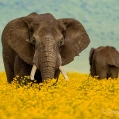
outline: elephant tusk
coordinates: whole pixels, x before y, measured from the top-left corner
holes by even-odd
[[[68,81],[68,77],[66,73],[64,71],[61,65],[59,68],[59,69],[66,80],[67,81]]]
[[[34,80],[34,76],[37,68],[34,64],[31,71],[30,78],[32,80]]]

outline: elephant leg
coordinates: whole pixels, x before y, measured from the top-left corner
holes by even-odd
[[[110,76],[112,79],[117,78],[118,78],[118,67],[112,66],[110,66]]]
[[[58,81],[59,76],[60,74],[60,70],[58,68],[55,72],[54,78]]]
[[[23,61],[18,55],[15,57],[14,71],[16,77],[17,74],[20,78],[25,76],[29,76],[32,68],[32,66]],[[19,80],[19,79],[18,78],[18,80]]]
[[[106,67],[103,66],[99,64],[99,66],[97,63],[96,69],[97,75],[99,79],[102,79],[107,78],[107,71]]]
[[[98,74],[100,80],[101,79],[107,78],[107,71],[106,73],[105,69],[102,68],[100,71],[97,71],[97,76]]]
[[[13,82],[14,74],[14,69],[10,63],[8,61],[5,55],[4,54],[3,52],[3,60],[4,66],[6,73],[7,80],[10,84],[12,80]]]
[[[90,68],[90,73],[92,77],[96,76],[97,75],[96,71],[95,62],[93,62],[91,67]]]
[[[14,65],[15,76],[18,75],[19,77],[20,78],[25,76],[29,76],[31,72],[32,66],[33,65],[30,65],[25,62],[17,55],[15,59],[15,67]],[[42,81],[42,79],[40,71],[37,69],[34,77],[35,79],[36,81],[37,79],[37,83],[43,82]],[[19,78],[18,80],[20,80]],[[29,81],[31,81],[30,79]]]
[[[37,69],[34,77],[37,82],[37,83],[41,83],[42,81],[41,72]]]

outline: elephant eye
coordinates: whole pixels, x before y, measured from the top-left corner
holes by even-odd
[[[37,43],[36,42],[36,40],[33,36],[31,42],[33,44]]]
[[[63,46],[64,44],[64,42],[63,38],[59,40],[59,47]]]

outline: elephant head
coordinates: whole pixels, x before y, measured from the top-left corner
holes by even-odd
[[[34,78],[35,70],[38,69],[40,70],[43,82],[46,79],[57,77],[57,73],[60,73],[61,66],[65,65],[69,63],[74,60],[75,55],[76,56],[83,50],[87,47],[90,42],[90,40],[86,32],[86,31],[80,22],[72,18],[56,19],[55,19],[53,15],[48,13],[44,14],[39,14],[33,13],[25,17],[18,18],[17,21],[17,25],[15,24],[16,25],[13,24],[12,28],[10,31],[10,37],[7,42],[14,51],[18,54],[20,58],[28,64],[33,65],[33,67],[31,72],[31,76],[32,80]]]

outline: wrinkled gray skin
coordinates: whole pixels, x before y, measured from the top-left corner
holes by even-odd
[[[41,82],[47,79],[52,78],[58,78],[60,72],[58,68],[60,66],[66,65],[67,64],[74,60],[75,55],[76,56],[83,50],[87,47],[90,42],[90,40],[84,28],[79,21],[76,20],[71,18],[57,19],[55,19],[53,15],[48,13],[44,14],[43,14],[32,13],[27,16],[15,19],[9,22],[4,29],[2,35],[3,57],[4,64],[7,77],[7,81],[10,83],[16,75],[23,76],[30,75],[30,74],[33,64],[35,64],[37,68],[37,70],[35,74],[35,79],[39,82]]]
[[[98,76],[99,79],[107,78],[107,80],[110,76],[112,78],[116,78],[118,77],[119,61],[119,53],[116,49],[116,48],[109,46],[101,46],[96,49],[92,48],[91,48],[89,57],[90,67],[90,72],[91,76]]]

